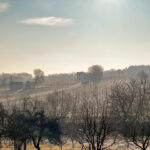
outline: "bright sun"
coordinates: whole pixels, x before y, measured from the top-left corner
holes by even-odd
[[[102,3],[116,3],[116,4],[120,1],[118,0],[101,0]]]

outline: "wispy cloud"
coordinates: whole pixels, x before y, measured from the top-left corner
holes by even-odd
[[[3,12],[8,9],[9,5],[7,2],[0,2],[0,12]]]
[[[68,18],[64,18],[51,16],[51,17],[34,18],[27,19],[20,21],[21,23],[26,24],[36,25],[47,26],[55,27],[56,25],[56,27],[59,26],[68,26],[73,24],[74,23],[72,19]]]

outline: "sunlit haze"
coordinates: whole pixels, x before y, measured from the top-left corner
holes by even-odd
[[[150,55],[150,12],[150,0],[0,0],[0,72],[6,72],[10,73],[15,72],[26,72],[33,73],[33,69],[38,68],[42,69],[46,74],[59,73],[65,73],[81,71],[86,71],[88,67],[94,64],[98,64],[103,66],[105,70],[114,68],[118,69],[127,67],[131,65],[146,65],[150,63],[149,57]]]

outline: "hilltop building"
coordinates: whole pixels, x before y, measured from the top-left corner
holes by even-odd
[[[84,72],[77,72],[77,80],[81,80],[81,81],[89,79],[88,78],[88,74]]]

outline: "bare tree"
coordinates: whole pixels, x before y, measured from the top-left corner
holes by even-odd
[[[90,80],[94,82],[98,82],[103,79],[103,70],[104,70],[102,66],[98,65],[94,65],[88,68],[89,76]]]
[[[136,121],[131,124],[128,127],[127,135],[130,141],[131,142],[137,147],[142,150],[146,150],[149,147],[150,143],[150,106],[150,89],[148,81],[144,80],[147,81],[144,83],[146,86],[142,86],[142,93],[140,89],[138,92],[140,93],[137,95],[142,97],[141,100],[142,102],[140,107],[142,107],[142,110],[140,110],[141,112],[137,118]],[[143,83],[141,84],[143,85]]]
[[[139,79],[140,79],[142,84],[145,84],[146,83],[148,78],[148,74],[146,72],[142,71],[137,74],[137,75]]]
[[[37,101],[33,102],[29,102],[26,100],[24,100],[23,103],[19,103],[17,108],[16,104],[13,108],[9,109],[9,114],[8,112],[7,119],[5,125],[6,130],[4,136],[4,138],[8,139],[12,141],[14,145],[14,149],[16,150],[20,150],[24,144],[24,150],[26,150],[26,145],[28,142],[32,142],[37,150],[40,150],[40,144],[46,140],[48,140],[50,143],[55,144],[60,142],[60,130],[58,122],[58,118],[57,118],[50,116],[41,108],[44,108],[39,105],[42,104]]]
[[[128,81],[116,83],[116,84],[112,86],[111,91],[111,93],[110,98],[112,99],[112,103],[114,115],[121,128],[120,129],[123,133],[124,136],[126,136],[127,130],[127,126],[128,126],[134,122],[137,118],[138,117],[142,110],[142,104],[144,100],[144,97],[140,94],[142,94],[143,88],[139,82],[135,80],[131,80],[133,81]],[[120,125],[121,123],[121,127]],[[121,122],[118,122],[119,121]]]
[[[5,110],[3,105],[1,103],[0,105],[0,148],[2,146],[1,143],[3,139],[5,137],[6,131],[6,127],[5,125],[6,121],[5,123],[7,116],[7,111]]]
[[[30,135],[34,145],[37,150],[40,150],[40,143],[45,139],[47,139],[52,142],[57,141],[55,140],[59,139],[59,127],[56,119],[50,119],[50,120],[44,116],[44,112],[43,111],[35,113],[32,119],[31,120],[33,127],[31,131],[31,135]]]
[[[76,138],[76,139],[82,146],[85,150],[87,148],[86,145],[88,142],[89,146],[88,148],[92,148],[92,150],[101,150],[109,147],[110,145],[111,147],[114,142],[114,141],[109,145],[105,142],[108,140],[109,140],[114,130],[113,125],[113,123],[110,110],[110,106],[107,100],[105,101],[101,100],[97,101],[99,99],[94,99],[94,96],[93,99],[90,101],[83,101],[78,112],[74,117],[75,117],[74,122],[74,130]]]
[[[128,133],[128,138],[130,139],[130,143],[131,142],[138,148],[142,150],[146,150],[149,147],[150,143],[150,122],[149,122],[145,120],[142,121],[142,120],[138,121],[137,121],[132,124],[128,129],[127,135]]]
[[[28,125],[26,116],[19,110],[17,110],[17,107],[13,107],[13,110],[12,111],[8,113],[7,118],[7,120],[5,122],[5,132],[4,136],[5,138],[10,140],[12,141],[14,145],[14,149],[16,150],[20,150],[23,144],[28,138],[29,131],[29,127]]]
[[[53,93],[48,95],[45,108],[46,108],[49,114],[61,119],[64,118],[64,119],[68,116],[71,109],[71,101],[72,97],[71,97],[70,93],[68,93],[64,91],[54,91]]]
[[[34,71],[35,81],[36,83],[44,80],[44,72],[40,69],[35,69]]]
[[[40,150],[40,144],[46,140],[48,140],[50,143],[55,144],[59,142],[60,140],[60,130],[58,122],[58,118],[48,115],[48,113],[42,108],[45,106],[39,106],[43,103],[36,101],[33,104],[33,102],[28,105],[30,106],[25,108],[25,112],[27,113],[28,118],[27,122],[29,126],[29,131],[28,136],[29,136],[28,138],[32,140],[33,143],[35,148],[38,150]],[[30,109],[31,106],[30,105],[32,105],[32,108]]]
[[[128,144],[128,147],[131,140],[132,138],[132,142],[136,145],[142,141],[143,141],[143,146],[144,150],[147,147],[149,139],[145,134],[146,132],[142,130],[144,129],[144,127],[147,132],[147,129],[143,126],[150,124],[147,122],[148,123],[143,122],[141,118],[144,118],[145,114],[147,114],[146,117],[149,113],[149,108],[146,106],[149,106],[149,99],[150,95],[148,83],[145,82],[145,84],[141,83],[141,81],[137,80],[130,80],[125,81],[122,81],[112,86],[111,91],[110,98],[112,99],[113,113],[113,117],[117,127],[118,132],[122,134]],[[144,138],[147,137],[146,139]],[[141,141],[139,140],[142,139]]]

